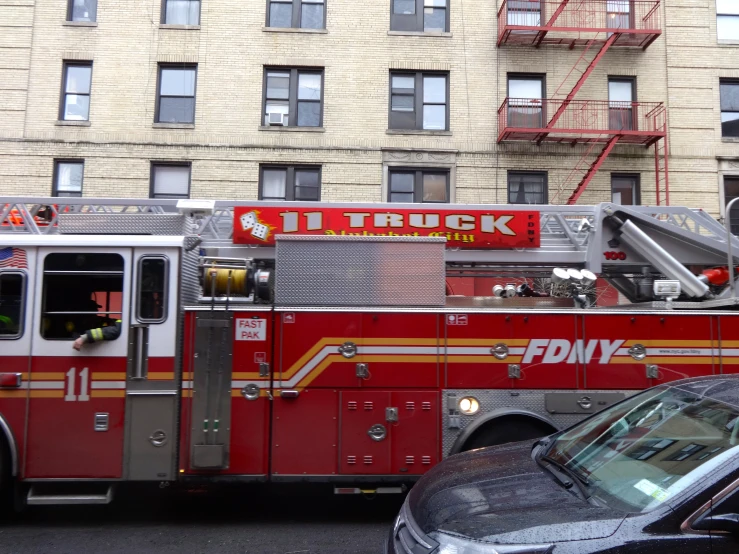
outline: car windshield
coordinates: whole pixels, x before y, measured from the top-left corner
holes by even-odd
[[[732,406],[678,388],[658,387],[636,395],[622,403],[600,413],[555,438],[545,454],[545,458],[565,466],[589,485],[589,492],[597,501],[614,508],[629,512],[647,511],[655,508],[709,473],[729,457],[735,455],[739,441],[739,410]]]

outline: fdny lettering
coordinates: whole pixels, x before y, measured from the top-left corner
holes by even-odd
[[[266,319],[237,318],[236,321],[236,333],[235,340],[246,341],[266,341]]]
[[[594,339],[586,341],[580,339],[576,340],[574,345],[567,339],[532,339],[525,350],[521,364],[540,363],[552,364],[557,363],[566,363],[570,364],[578,362],[589,363],[595,358],[599,364],[608,364],[613,356],[625,341],[621,340]]]

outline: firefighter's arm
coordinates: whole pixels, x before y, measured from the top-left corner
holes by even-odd
[[[114,325],[110,326],[87,330],[84,334],[74,341],[73,346],[74,349],[79,351],[83,344],[113,340],[117,339],[121,333],[121,320],[117,320]]]

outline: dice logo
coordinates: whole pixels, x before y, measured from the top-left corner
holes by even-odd
[[[251,234],[255,237],[262,240],[266,240],[269,233],[269,229],[267,226],[260,223],[256,223],[253,229]]]
[[[253,228],[258,222],[258,218],[255,212],[253,211],[248,213],[243,214],[240,218],[243,230],[246,231]]]

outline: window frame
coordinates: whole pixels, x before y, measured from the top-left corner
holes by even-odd
[[[721,89],[723,85],[736,86],[739,90],[739,79],[725,78],[719,78],[719,105],[720,119],[724,113],[730,113],[739,115],[739,109],[733,110],[724,110],[721,104]],[[721,137],[730,139],[739,138],[739,132],[735,135],[725,135],[723,131],[723,121],[720,121],[721,129]],[[738,127],[739,127],[739,117],[735,120]]]
[[[19,340],[25,335],[25,320],[26,322],[25,311],[27,306],[28,286],[28,275],[24,270],[10,268],[4,269],[0,269],[0,279],[5,275],[21,275],[21,292],[18,329],[18,333],[13,335],[0,334],[0,340]],[[2,289],[0,285],[0,296]]]
[[[72,198],[76,198],[83,197],[84,183],[84,178],[85,160],[82,158],[55,158],[53,166],[52,187],[51,196],[63,198],[65,197]],[[58,183],[59,173],[59,165],[63,163],[74,163],[82,165],[82,179],[80,187],[79,196],[75,193],[62,196],[59,195]]]
[[[609,110],[609,128],[610,126],[610,114],[612,109],[621,109],[619,108],[611,108],[610,89],[610,83],[629,83],[631,87],[631,109],[630,107],[631,127],[624,130],[638,130],[638,107],[637,84],[637,76],[627,76],[609,75],[607,79]]]
[[[641,206],[641,173],[627,173],[613,172],[611,175],[611,200],[614,191],[613,186],[613,182],[614,178],[627,179],[634,179],[632,193],[634,201],[634,206]]]
[[[418,71],[394,69],[389,72],[388,89],[388,131],[417,131],[431,133],[446,133],[450,132],[450,71]],[[445,77],[445,89],[445,129],[423,129],[423,118],[424,96],[423,81],[425,77]],[[415,123],[414,127],[393,127],[393,111],[392,107],[393,89],[393,77],[414,76],[414,107]],[[431,103],[428,105],[442,105],[437,103]]]
[[[185,125],[194,125],[196,118],[197,97],[198,63],[177,64],[167,63],[158,63],[157,74],[156,96],[155,109],[155,118],[154,122],[158,124]],[[162,74],[162,70],[171,70],[178,69],[185,70],[194,69],[195,73],[193,96],[193,113],[191,122],[174,122],[160,121],[160,107],[162,95],[161,96]],[[166,95],[165,98],[189,98],[189,96],[174,96]]]
[[[189,24],[171,23],[167,22],[166,17],[167,4],[171,0],[161,0],[161,7],[160,24],[165,25],[180,25],[189,27],[193,27],[200,26],[201,19],[202,13],[202,0],[185,0],[191,2],[197,1],[199,5],[198,16],[198,22],[195,24]]]
[[[514,103],[513,107],[510,102],[510,80],[529,80],[531,81],[538,80],[541,86],[540,111],[539,117],[540,121],[540,126],[530,128],[544,128],[548,120],[547,111],[547,86],[546,73],[528,73],[510,72],[506,74],[506,97],[508,101],[506,120],[509,127],[511,126],[511,108],[518,107]]]
[[[286,4],[286,1],[270,0],[266,0],[265,23],[265,27],[271,29],[301,29],[309,31],[313,31],[326,30],[327,20],[327,4],[328,0],[323,0],[323,16],[322,27],[317,28],[307,27],[302,27],[301,25],[302,7],[305,2],[302,0],[290,0],[292,10],[291,27],[274,27],[270,26],[270,10],[272,2]],[[310,4],[314,2],[306,2]]]
[[[188,186],[186,199],[190,199],[192,176],[192,161],[151,161],[150,166],[150,175],[149,198],[152,199],[184,199],[177,195],[172,195],[168,194],[157,196],[155,192],[155,168],[164,166],[175,167],[188,167]]]
[[[415,14],[407,15],[394,13],[394,8],[395,0],[390,0],[390,14],[389,29],[391,32],[404,33],[412,33],[427,34],[433,36],[442,33],[450,33],[450,0],[446,0],[445,13],[445,27],[443,31],[425,31],[424,12],[425,4],[424,0],[415,0]],[[411,17],[415,17],[416,20],[413,25],[398,25],[399,22],[403,23],[406,18],[410,22]]]
[[[507,194],[506,199],[508,204],[515,205],[544,205],[549,203],[548,175],[548,171],[544,170],[535,170],[531,171],[523,170],[507,170]],[[542,203],[532,204],[528,204],[512,202],[510,201],[511,193],[510,189],[511,181],[511,177],[516,175],[539,175],[543,176],[543,184],[544,188],[543,195],[544,197]]]
[[[323,129],[324,117],[325,83],[325,68],[285,66],[263,66],[263,72],[262,95],[262,106],[260,118],[260,127],[275,128],[283,127],[292,128]],[[290,124],[286,126],[272,126],[266,125],[265,119],[267,114],[266,109],[267,99],[267,80],[269,72],[289,72],[288,113]],[[298,105],[299,101],[298,96],[299,80],[300,74],[320,74],[321,80],[321,97],[318,103],[320,104],[319,117],[319,124],[316,126],[301,126],[297,125],[298,117]],[[305,102],[316,102],[312,100],[302,100]]]
[[[739,43],[739,36],[734,37],[730,38],[723,38],[719,36],[718,23],[719,17],[725,17],[736,18],[737,21],[739,21],[739,13],[724,13],[719,11],[719,4],[718,0],[714,1],[714,6],[716,10],[716,34],[718,43]]]
[[[63,60],[62,73],[62,79],[60,95],[59,110],[58,117],[59,121],[79,121],[90,122],[91,91],[92,89],[93,65],[93,61],[85,61]],[[68,74],[68,69],[71,67],[89,67],[90,71],[90,83],[89,92],[85,94],[67,92]],[[78,96],[88,96],[88,109],[87,118],[83,120],[66,119],[66,98],[67,94],[74,94]]]
[[[730,201],[739,196],[727,195],[727,181],[735,183],[739,189],[739,175],[725,173],[722,175],[720,192],[721,202],[721,212],[723,215],[723,221],[725,222],[727,217],[729,220],[729,225],[732,230],[732,233],[737,234],[733,231],[735,230],[739,233],[739,206],[735,205],[732,209],[734,209],[737,216],[735,217],[736,223],[731,222],[731,214],[726,209]]]
[[[385,201],[391,204],[400,203],[391,201],[393,192],[392,189],[392,177],[394,173],[414,173],[413,204],[451,204],[451,170],[447,168],[439,168],[429,167],[417,168],[405,166],[394,166],[388,168],[388,175],[386,197]],[[423,201],[423,178],[425,174],[444,174],[446,178],[446,202]]]
[[[267,201],[279,202],[284,201],[317,202],[321,201],[322,183],[322,165],[308,164],[291,164],[265,163],[259,165],[258,200],[264,200],[264,170],[277,169],[282,170],[286,170],[285,200],[277,200],[268,197]],[[315,200],[295,200],[295,172],[301,170],[317,170],[318,174],[318,198]]]
[[[67,8],[66,21],[69,22],[94,23],[97,23],[97,14],[98,4],[97,0],[92,0],[95,4],[95,17],[89,21],[85,20],[77,20],[73,19],[74,7],[74,0],[67,0]]]
[[[161,324],[166,322],[168,317],[169,289],[169,279],[170,263],[169,259],[166,255],[158,254],[147,254],[141,256],[137,262],[135,308],[135,316],[137,321],[141,323],[156,324]],[[164,273],[162,294],[163,298],[162,302],[163,314],[161,318],[146,318],[141,316],[142,282],[142,278],[143,262],[150,259],[156,259],[164,261]]]

